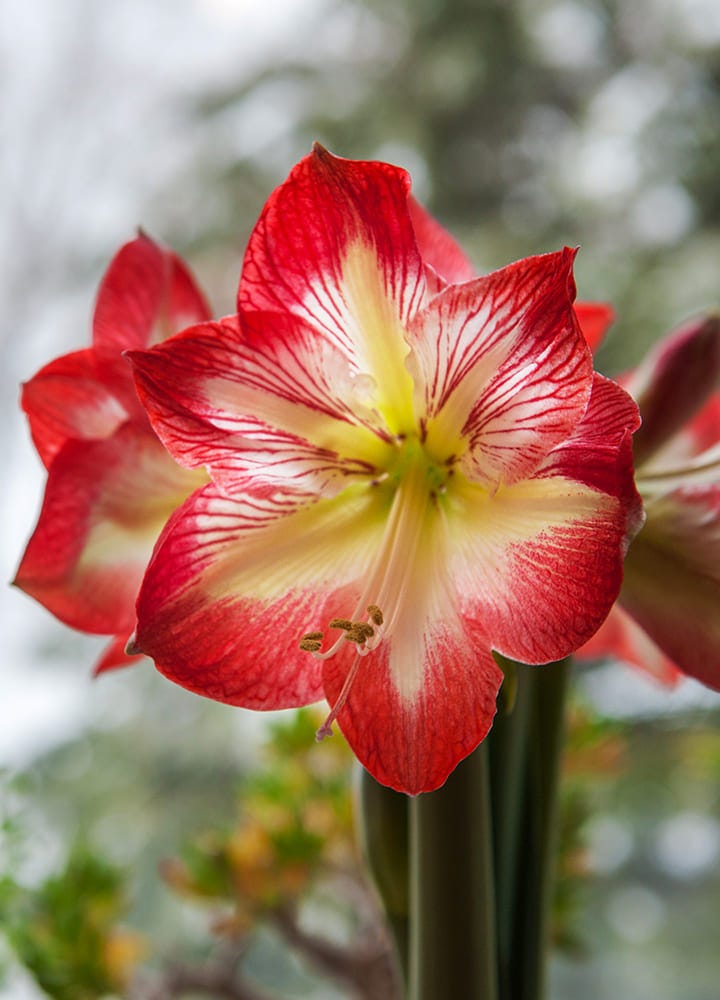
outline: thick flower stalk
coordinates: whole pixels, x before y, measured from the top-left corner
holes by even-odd
[[[169,514],[208,478],[203,473],[176,465],[156,436],[136,396],[131,372],[121,353],[127,349],[147,347],[191,323],[210,319],[206,301],[180,259],[142,234],[117,252],[101,283],[94,314],[92,347],[61,356],[48,364],[23,386],[22,400],[36,448],[49,473],[40,518],[20,564],[15,583],[67,624],[82,631],[115,637],[95,668],[98,672],[130,662],[123,649],[135,623],[135,598],[153,546]]]
[[[318,147],[271,196],[250,239],[240,280],[237,317],[196,326],[150,350],[130,352],[140,397],[168,450],[189,469],[206,467],[212,479],[172,516],[155,550],[138,597],[138,626],[130,649],[151,655],[162,673],[190,689],[228,703],[263,709],[300,705],[326,696],[332,707],[321,736],[337,721],[360,760],[379,781],[412,794],[434,788],[487,735],[502,675],[490,651],[536,665],[563,657],[592,636],[618,595],[625,549],[643,517],[632,477],[631,434],[638,422],[636,406],[621,387],[597,375],[573,309],[572,250],[531,258],[469,281],[464,261],[439,226],[411,201],[407,173],[384,163],[341,161]]]
[[[665,337],[637,370],[620,379],[637,401],[644,421],[634,440],[637,483],[648,513],[645,525],[629,549],[619,601],[603,627],[582,651],[586,655],[609,653],[646,668],[663,681],[673,683],[682,672],[719,691],[720,687],[720,318],[710,317],[692,321]]]

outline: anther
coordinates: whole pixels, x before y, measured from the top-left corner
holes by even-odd
[[[302,651],[309,652],[316,652],[320,650],[322,644],[320,640],[305,638],[299,642],[299,647]]]
[[[335,618],[330,621],[329,626],[331,628],[335,628],[345,630],[352,628],[353,624],[352,620],[341,618]]]
[[[319,630],[316,631],[311,631],[306,633],[302,635],[302,640],[323,640],[323,632]]]
[[[372,623],[376,626],[382,626],[384,619],[383,613],[377,605],[372,604],[367,607],[367,613]]]
[[[344,638],[348,641],[353,642],[357,644],[361,644],[374,635],[374,629],[368,624],[364,622],[354,622],[346,632]]]

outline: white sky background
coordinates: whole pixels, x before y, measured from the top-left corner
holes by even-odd
[[[198,94],[234,81],[287,54],[317,64],[325,57],[356,59],[358,5],[332,3],[333,17],[322,17],[327,0],[0,0],[0,134],[3,138],[0,178],[0,281],[2,352],[0,395],[6,467],[4,488],[0,493],[0,578],[10,580],[39,511],[44,479],[17,403],[19,383],[56,355],[88,344],[90,316],[97,283],[110,257],[141,222],[160,239],[179,218],[188,242],[202,234],[203,214],[168,205],[167,193],[187,177],[195,184],[190,204],[203,204],[197,165],[212,156],[226,162],[263,151],[276,162],[289,156],[282,140],[292,121],[293,97],[283,90],[248,104],[241,128],[187,127],[182,112]],[[88,681],[98,643],[72,634],[26,596],[2,586],[0,592],[3,644],[0,665],[0,763],[19,764],[97,718],[104,707],[122,697],[123,676]],[[632,697],[642,701],[646,690],[654,708],[703,700],[713,697],[695,685],[684,685],[673,699],[632,675]],[[600,693],[606,708],[628,704],[621,670],[604,677]],[[546,17],[541,41],[553,51],[565,51]],[[570,2],[552,8],[565,18],[580,9]],[[292,165],[276,163],[280,177]]]
[[[209,137],[183,126],[183,107],[200,93],[236,80],[298,44],[320,4],[314,0],[168,0],[164,2],[89,0],[0,0],[0,133],[3,137],[0,177],[0,296],[2,302],[0,394],[6,472],[0,499],[0,579],[10,581],[39,511],[45,477],[17,403],[19,383],[56,355],[88,344],[91,312],[98,281],[110,257],[141,222],[162,239],[164,225],[154,205],[164,190],[192,170]],[[0,661],[0,765],[25,763],[33,754],[72,734],[121,692],[122,677],[90,682],[89,673],[100,642],[75,635],[24,595],[4,585],[0,589],[0,617],[3,639]],[[187,240],[201,223],[189,217]]]

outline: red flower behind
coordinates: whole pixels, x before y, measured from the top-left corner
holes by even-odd
[[[625,564],[625,577],[617,604],[605,624],[581,652],[588,657],[611,654],[647,669],[665,683],[674,684],[684,673],[720,691],[720,391],[720,318],[704,317],[685,325],[664,338],[638,369],[620,379],[637,401],[644,421],[634,440],[637,483],[648,513],[645,526],[631,545]]]
[[[570,654],[595,631],[618,595],[626,546],[643,517],[633,483],[630,435],[638,423],[636,406],[621,388],[596,374],[573,309],[572,250],[524,260],[477,278],[450,237],[411,199],[406,172],[386,164],[340,160],[317,148],[270,197],[250,240],[240,281],[237,318],[198,325],[148,351],[131,351],[138,390],[156,431],[176,459],[191,469],[208,468],[211,480],[173,515],[158,542],[138,598],[138,625],[134,648],[150,654],[163,674],[192,690],[231,704],[267,709],[303,704],[326,695],[333,707],[322,734],[336,719],[361,761],[380,781],[410,793],[431,790],[483,739],[491,725],[501,676],[490,649],[532,664]]]
[[[128,363],[120,355],[126,349],[148,347],[187,325],[211,317],[205,300],[179,257],[142,235],[119,250],[101,283],[94,316],[92,347],[60,357],[43,368],[23,387],[22,402],[36,447],[49,473],[41,515],[14,582],[64,622],[82,631],[116,636],[96,667],[98,672],[130,662],[123,649],[135,623],[135,597],[153,545],[168,516],[206,477],[175,464],[157,438],[136,395]]]

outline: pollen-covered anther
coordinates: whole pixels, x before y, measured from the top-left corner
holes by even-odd
[[[370,604],[367,608],[367,613],[371,621],[374,625],[379,627],[383,625],[384,617],[380,608],[374,604]]]
[[[333,618],[329,623],[329,628],[333,628],[340,629],[347,631],[353,627],[353,623],[350,619],[340,618]]]
[[[316,652],[320,650],[322,645],[321,640],[304,638],[300,640],[299,647],[302,651],[309,652]]]
[[[366,622],[358,621],[352,623],[350,628],[346,632],[344,638],[348,641],[361,645],[375,634],[374,628]]]
[[[301,638],[299,645],[301,650],[308,652],[315,652],[320,650],[324,633],[319,630],[306,632]]]

